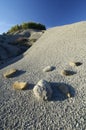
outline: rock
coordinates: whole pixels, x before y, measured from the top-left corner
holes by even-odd
[[[69,98],[71,97],[71,94],[70,94],[68,86],[64,84],[63,84],[58,87],[61,92]]]
[[[34,86],[33,91],[35,95],[38,99],[47,100],[51,99],[52,95],[52,90],[50,84],[45,80],[41,80],[36,84],[38,85]]]
[[[13,76],[17,71],[16,69],[11,69],[7,71],[3,74],[4,77],[9,78]]]
[[[53,70],[55,68],[52,66],[48,66],[44,68],[43,71],[44,72],[48,72]]]
[[[76,72],[69,70],[62,70],[61,73],[61,75],[66,76],[70,76],[76,74]]]
[[[76,67],[76,63],[74,62],[70,62],[69,65],[74,67],[75,65]]]
[[[26,88],[28,84],[27,82],[22,82],[16,81],[15,83],[14,81],[13,87],[14,89],[21,90]]]
[[[79,62],[70,62],[69,65],[75,67],[75,66],[79,66],[83,63]]]

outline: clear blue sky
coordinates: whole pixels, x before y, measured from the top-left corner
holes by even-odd
[[[30,21],[39,22],[45,25],[46,25],[47,28],[62,25],[69,24],[75,22],[81,21],[85,21],[86,19],[86,0],[0,0],[0,33],[5,32],[13,26],[13,25],[20,24],[23,22],[28,22]]]

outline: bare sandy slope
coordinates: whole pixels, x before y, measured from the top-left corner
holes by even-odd
[[[9,66],[5,67],[4,69],[0,70],[0,129],[3,130],[8,130],[6,129],[13,130],[67,130],[86,130],[86,22],[81,22],[75,24],[52,28],[46,31],[36,43],[24,54],[22,59]],[[50,82],[50,84],[53,90],[53,95],[51,101],[47,102],[42,101],[38,101],[34,95],[32,90],[34,86],[40,79],[44,79]],[[29,83],[28,89],[26,90],[21,90],[17,91],[12,88],[12,84],[17,80],[18,81],[25,81]],[[5,79],[2,74],[7,70],[11,68],[15,68],[20,70],[20,73],[15,76],[15,77],[9,79]],[[73,97],[68,99],[58,90],[58,86],[60,85],[64,85],[65,83],[70,89]],[[70,70],[74,72],[74,74],[70,76],[62,76],[60,71],[65,69]],[[48,72],[43,72],[44,67],[49,66],[47,65],[51,65],[55,67],[54,71]],[[79,66],[75,67],[71,67],[69,64],[70,61],[80,62],[83,63]]]

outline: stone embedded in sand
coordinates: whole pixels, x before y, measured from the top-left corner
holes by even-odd
[[[68,86],[64,84],[63,84],[59,86],[59,90],[65,95],[69,98],[71,97],[71,94],[70,94]]]
[[[43,72],[48,72],[53,70],[55,68],[52,66],[46,66],[43,70]]]
[[[69,65],[74,67],[75,65],[76,67],[76,63],[74,62],[70,62]]]
[[[26,88],[28,84],[27,82],[22,82],[16,81],[15,83],[14,81],[13,88],[16,89],[21,90]]]
[[[52,96],[52,90],[50,84],[45,80],[40,80],[36,85],[35,87],[34,85],[33,91],[35,95],[38,99],[47,100],[49,100]]]
[[[62,69],[61,74],[66,76],[70,75],[68,70],[63,70]]]
[[[61,75],[66,76],[70,76],[75,74],[76,72],[69,70],[62,70],[61,73]]]
[[[7,71],[3,74],[4,77],[9,78],[13,76],[17,71],[17,69],[11,69]]]
[[[75,67],[75,66],[79,66],[83,63],[79,62],[70,62],[69,65]]]

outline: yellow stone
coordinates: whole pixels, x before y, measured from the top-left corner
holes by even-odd
[[[14,75],[12,74],[14,74],[18,71],[15,69],[9,69],[11,70],[7,70],[3,75],[4,77],[9,78],[12,76]]]
[[[28,84],[27,82],[22,82],[16,81],[15,83],[14,81],[13,87],[14,89],[21,90],[26,88]]]
[[[70,62],[69,65],[75,67],[75,66],[79,66],[83,64],[80,62]]]
[[[70,71],[66,70],[62,70],[61,73],[62,75],[69,76],[70,75]]]

